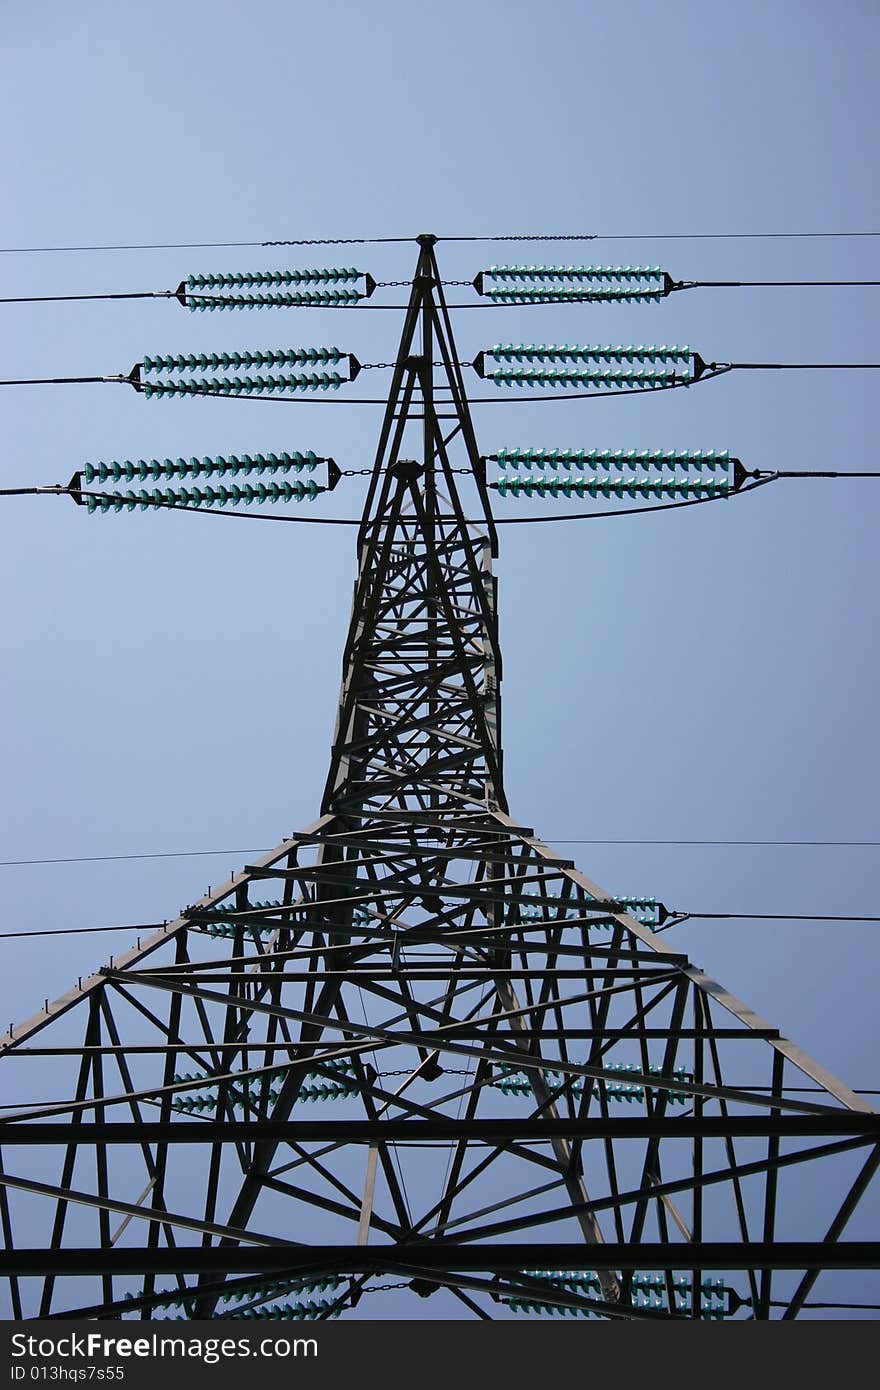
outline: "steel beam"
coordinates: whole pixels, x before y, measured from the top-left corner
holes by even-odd
[[[400,1143],[449,1142],[458,1139],[499,1144],[517,1140],[549,1143],[558,1138],[579,1139],[613,1138],[617,1139],[738,1138],[857,1136],[880,1141],[880,1117],[861,1113],[827,1111],[820,1115],[780,1115],[772,1112],[743,1116],[638,1116],[537,1119],[484,1118],[467,1121],[444,1116],[429,1119],[333,1120],[195,1120],[120,1122],[81,1121],[75,1136],[76,1145],[166,1143],[189,1145],[251,1141],[257,1137],[279,1143],[337,1142],[366,1143],[381,1141]],[[69,1123],[25,1122],[0,1122],[0,1144],[5,1146],[64,1145],[72,1142]]]
[[[880,1242],[737,1242],[691,1243],[645,1242],[640,1245],[612,1242],[587,1247],[581,1243],[535,1243],[472,1245],[456,1242],[432,1241],[381,1246],[301,1245],[255,1247],[181,1247],[174,1249],[118,1249],[70,1248],[51,1251],[28,1249],[0,1252],[0,1276],[50,1274],[55,1277],[110,1274],[117,1276],[146,1273],[155,1275],[245,1273],[283,1274],[291,1277],[324,1271],[348,1274],[393,1273],[398,1263],[411,1269],[513,1272],[525,1269],[620,1270],[688,1270],[696,1259],[701,1268],[714,1270],[809,1269],[816,1265],[829,1270],[880,1269]]]

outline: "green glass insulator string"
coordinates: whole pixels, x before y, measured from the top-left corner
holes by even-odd
[[[587,481],[540,477],[504,478],[487,485],[503,498],[539,497],[557,500],[561,498],[647,498],[706,498],[730,495],[734,490],[732,480],[726,476],[706,479],[670,478],[647,479],[597,478]]]
[[[630,1103],[644,1101],[646,1090],[654,1100],[661,1096],[670,1104],[685,1104],[689,1098],[686,1093],[626,1081],[627,1074],[645,1074],[660,1077],[667,1076],[660,1067],[653,1066],[645,1068],[632,1064],[606,1063],[605,1071],[620,1077],[620,1081],[578,1077],[572,1078],[566,1089],[578,1098],[585,1090],[598,1092],[600,1085],[609,1100]],[[504,1094],[522,1095],[531,1093],[532,1085],[529,1077],[514,1067],[502,1066],[499,1070],[499,1078],[491,1083]],[[542,1075],[556,1087],[565,1081],[566,1073],[551,1067],[542,1067]],[[694,1077],[682,1067],[672,1070],[669,1078],[686,1086]]]
[[[545,1303],[524,1296],[498,1296],[514,1313],[543,1314],[554,1316],[587,1317],[607,1318],[608,1314],[604,1310]],[[660,1296],[637,1295],[632,1300],[632,1307],[641,1310],[668,1311],[665,1299]],[[727,1315],[723,1309],[704,1307],[700,1313],[700,1320],[715,1321],[724,1319]]]
[[[483,372],[484,379],[492,381],[499,386],[514,387],[539,386],[607,386],[637,389],[648,389],[685,383],[693,378],[688,368],[658,367],[655,371],[631,370],[618,371],[612,370],[597,371],[547,368],[501,369]]]
[[[246,272],[223,274],[195,274],[188,276],[185,282],[187,289],[194,290],[310,284],[329,284],[351,283],[365,276],[365,272],[352,267],[332,267],[334,268]]]
[[[312,1069],[307,1072],[296,1096],[297,1103],[341,1099],[361,1093],[354,1064],[347,1059],[332,1058],[323,1064],[322,1070]],[[280,1097],[282,1087],[272,1082],[273,1077],[285,1077],[290,1069],[289,1063],[267,1069],[261,1078],[246,1076],[240,1081],[226,1078],[227,1088],[224,1099],[236,1108],[250,1107],[265,1101],[273,1103]],[[198,1093],[194,1095],[177,1094],[171,1098],[171,1107],[182,1113],[199,1113],[214,1108],[221,1097],[217,1079],[206,1073],[175,1073],[173,1083]]]
[[[357,1082],[325,1082],[312,1085],[303,1084],[296,1093],[295,1103],[302,1103],[342,1099],[361,1094]],[[239,1088],[231,1088],[224,1100],[237,1109],[254,1107],[265,1100],[275,1104],[281,1093],[281,1087],[271,1087],[268,1091],[256,1087],[243,1090]],[[181,1113],[199,1113],[216,1108],[220,1098],[219,1092],[215,1091],[203,1096],[175,1096],[170,1100],[171,1108]]]
[[[645,1100],[645,1087],[620,1083],[606,1083],[604,1093],[607,1100],[616,1103],[639,1104]],[[532,1095],[532,1084],[524,1078],[510,1078],[496,1084],[496,1088],[506,1095]],[[669,1104],[686,1104],[687,1096],[660,1088],[648,1087],[647,1090],[652,1100],[662,1099]],[[565,1088],[576,1100],[583,1095],[585,1089],[589,1092],[598,1093],[599,1089],[597,1085],[578,1081]]]
[[[182,459],[127,460],[84,464],[83,477],[86,484],[140,480],[187,477],[236,475],[312,471],[328,459],[310,451],[259,455],[237,455]]]
[[[345,1058],[331,1057],[322,1062],[321,1070],[313,1069],[304,1074],[307,1079],[326,1079],[324,1075],[327,1071],[346,1078],[356,1077],[356,1070],[353,1062]],[[187,1073],[174,1073],[173,1082],[181,1085],[189,1083],[192,1089],[217,1087],[217,1078],[208,1073]],[[269,1077],[288,1074],[292,1063],[283,1063],[276,1066],[267,1068],[262,1072],[262,1076]]]
[[[293,1280],[273,1281],[226,1293],[221,1294],[218,1300],[219,1304],[227,1304],[231,1302],[242,1302],[259,1297],[270,1297],[277,1294],[286,1294],[294,1292],[324,1292],[338,1288],[344,1282],[341,1276],[334,1274],[327,1274],[314,1278],[298,1278]]]
[[[565,1289],[601,1293],[601,1286],[595,1273],[577,1270],[527,1270],[522,1272],[526,1278],[545,1280],[549,1284]],[[661,1292],[667,1289],[667,1275],[661,1274],[634,1272],[631,1278],[631,1288],[637,1292]],[[707,1277],[701,1280],[699,1287],[701,1295],[711,1300],[724,1300],[728,1291],[724,1278]],[[671,1283],[676,1293],[692,1293],[694,1283],[686,1276],[672,1276]]]
[[[541,386],[545,387],[568,386],[635,389],[654,389],[686,384],[697,380],[707,368],[701,358],[689,346],[667,345],[585,345],[524,343],[520,344],[496,344],[477,353],[472,364],[478,376],[503,387]],[[584,366],[538,366],[489,368],[486,363],[489,359],[504,363],[582,363]],[[635,364],[623,369],[623,363]]]
[[[343,1282],[342,1276],[328,1274],[317,1278],[276,1281],[220,1294],[218,1301],[222,1304],[244,1304],[276,1295],[323,1293],[337,1289]],[[333,1304],[333,1300],[314,1298],[307,1302],[300,1300],[256,1307],[234,1307],[211,1315],[215,1318],[307,1320],[327,1315]],[[167,1297],[158,1299],[144,1288],[134,1293],[123,1294],[123,1300],[139,1306],[141,1300],[148,1299],[153,1308],[188,1309],[192,1299],[198,1296],[198,1289],[169,1291]],[[185,1312],[183,1320],[189,1320]]]
[[[676,291],[705,288],[856,286],[878,286],[879,280],[850,281],[808,280],[720,281],[676,280],[662,267],[632,266],[496,265],[478,273],[472,283],[478,294],[497,304],[526,304],[601,301],[610,302],[658,302]]]
[[[610,285],[590,288],[573,288],[561,287],[553,289],[539,290],[489,287],[481,292],[485,298],[495,303],[511,305],[595,302],[658,303],[667,296],[667,289],[658,287],[622,288]]]
[[[679,471],[687,473],[726,471],[735,461],[728,450],[641,450],[621,450],[529,448],[512,448],[499,450],[486,456],[487,460],[496,462],[501,470],[561,469],[567,471],[628,471],[635,474],[657,472]]]
[[[614,925],[603,920],[593,921],[587,914],[596,910],[622,912],[632,916],[642,924],[655,930],[665,922],[669,914],[664,904],[654,897],[635,897],[629,896],[616,898],[600,904],[594,900],[586,902],[578,907],[570,907],[566,911],[564,920],[577,919],[593,930],[613,930]],[[546,916],[540,906],[532,904],[527,896],[518,910],[521,924],[531,925],[537,922],[558,921],[558,911],[552,906]]]
[[[658,899],[651,897],[627,897],[617,900],[625,912],[634,917],[644,925],[654,925],[658,920],[659,916],[665,914],[665,909]]]
[[[692,1309],[695,1293],[698,1297],[701,1320],[719,1320],[732,1315],[741,1301],[722,1278],[703,1278],[697,1286],[687,1276],[672,1276],[634,1272],[631,1277],[632,1307],[670,1311],[668,1301],[671,1289],[675,1312],[686,1312]],[[541,1282],[550,1290],[555,1288],[565,1292],[602,1297],[602,1288],[596,1273],[573,1270],[525,1270],[522,1277]],[[537,1292],[526,1294],[502,1295],[501,1300],[515,1312],[532,1312],[563,1316],[606,1316],[601,1309],[577,1308],[542,1300]]]
[[[219,920],[199,923],[197,928],[213,938],[233,938],[237,930],[242,930],[246,936],[257,937],[270,934],[279,929],[281,923],[240,918],[237,922],[230,917],[230,912],[240,910],[218,905],[204,910],[208,917],[216,916]],[[244,911],[279,911],[282,905],[280,900],[252,901]]]
[[[140,388],[145,398],[179,396],[212,395],[245,395],[303,390],[336,390],[353,379],[334,372],[325,372],[244,377],[206,378],[168,382],[145,382]]]
[[[358,304],[366,296],[354,290],[323,290],[325,291],[269,292],[242,294],[220,294],[208,296],[186,294],[184,306],[193,311],[202,311],[248,309],[272,307],[346,307]]]
[[[487,358],[505,362],[592,362],[657,364],[666,363],[689,363],[695,356],[694,349],[686,345],[592,345],[523,343],[525,344],[495,344],[479,353],[474,365]]]
[[[144,356],[142,370],[146,374],[162,371],[190,371],[197,370],[285,366],[292,365],[326,365],[343,361],[350,355],[335,347],[318,347],[281,350],[261,350],[207,354],[188,354]]]
[[[473,286],[481,296],[497,304],[528,304],[578,302],[600,302],[657,303],[668,295],[674,286],[670,276],[660,267],[618,266],[502,265],[480,272],[473,281]]]
[[[337,1318],[342,1314],[342,1306],[337,1306],[339,1300],[326,1300],[316,1299],[307,1303],[299,1301],[265,1305],[254,1308],[227,1311],[221,1314],[211,1314],[215,1318],[219,1317],[241,1320],[291,1320],[298,1321]]]
[[[90,514],[148,509],[152,507],[174,508],[227,506],[314,500],[318,493],[326,490],[311,480],[302,481],[237,485],[223,485],[175,489],[129,490],[124,493],[108,493],[97,496],[86,495],[84,499]]]
[[[632,282],[654,279],[662,280],[667,272],[660,266],[622,266],[496,265],[482,272],[483,277],[499,281],[533,280],[539,282],[572,280],[593,282],[606,281]]]

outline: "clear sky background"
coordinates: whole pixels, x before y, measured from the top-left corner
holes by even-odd
[[[880,14],[871,2],[595,5],[586,3],[345,3],[31,4],[5,0],[0,116],[4,139],[2,247],[249,241],[291,238],[591,232],[652,238],[552,246],[439,243],[442,274],[465,281],[496,260],[661,264],[683,279],[878,279],[880,239],[666,240],[667,234],[878,229],[876,75]],[[228,856],[2,868],[5,930],[162,921],[253,856],[316,817],[325,778],[355,566],[354,530],[158,514],[89,517],[64,498],[1,498],[3,860],[229,848]],[[876,574],[880,482],[784,482],[723,504],[652,516],[502,529],[499,562],[505,768],[511,812],[551,843],[621,839],[878,841]],[[750,467],[875,469],[877,373],[735,373],[692,390],[641,398],[474,406],[480,447],[729,448]],[[215,400],[150,401],[119,385],[2,388],[4,487],[65,482],[85,461],[310,448],[354,469],[371,465],[380,407]],[[875,289],[693,290],[653,306],[462,310],[453,321],[462,358],[498,341],[689,343],[710,360],[879,362]],[[876,1087],[878,925],[741,922],[682,926],[668,938],[854,1087]],[[368,362],[394,357],[401,317],[393,313],[291,311],[195,315],[162,301],[2,306],[2,378],[126,372],[146,353],[334,344]],[[612,893],[654,894],[683,911],[877,914],[878,848],[571,846],[580,868]],[[0,295],[169,289],[190,272],[354,264],[383,280],[410,278],[418,249],[412,246],[0,255]],[[24,1019],[131,939],[120,935],[34,938],[0,947],[0,1028]],[[351,479],[306,514],[358,516],[365,480]],[[499,517],[556,512],[554,502],[498,501]],[[379,394],[386,376],[363,375],[357,394]],[[386,289],[371,302],[401,302],[406,291]],[[860,1216],[850,1235],[876,1235]]]

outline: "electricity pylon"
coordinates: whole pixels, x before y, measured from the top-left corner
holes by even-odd
[[[880,1120],[867,1104],[657,936],[638,905],[610,897],[507,812],[499,725],[501,664],[492,558],[498,552],[486,482],[430,236],[421,245],[359,534],[359,562],[330,767],[319,819],[37,1014],[2,1041],[3,1063],[27,1101],[1,1124],[0,1209],[10,1316],[312,1317],[389,1315],[378,1282],[428,1298],[439,1317],[559,1312],[628,1319],[797,1316],[818,1279],[879,1265],[880,1245],[840,1237],[880,1162]],[[477,519],[466,517],[456,477],[464,473]]]

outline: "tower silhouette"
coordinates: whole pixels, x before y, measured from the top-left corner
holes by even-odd
[[[493,1317],[560,1313],[631,1319],[797,1316],[818,1279],[878,1264],[879,1244],[841,1238],[880,1161],[880,1120],[866,1103],[655,934],[651,906],[609,896],[508,813],[499,722],[501,663],[492,559],[498,552],[485,475],[431,238],[423,235],[358,538],[358,567],[330,765],[319,818],[13,1031],[0,1044],[28,1073],[29,1104],[0,1123],[0,1260],[12,1317],[282,1317],[386,1316],[390,1299],[439,1297],[424,1315]],[[455,479],[469,481],[469,518]]]

